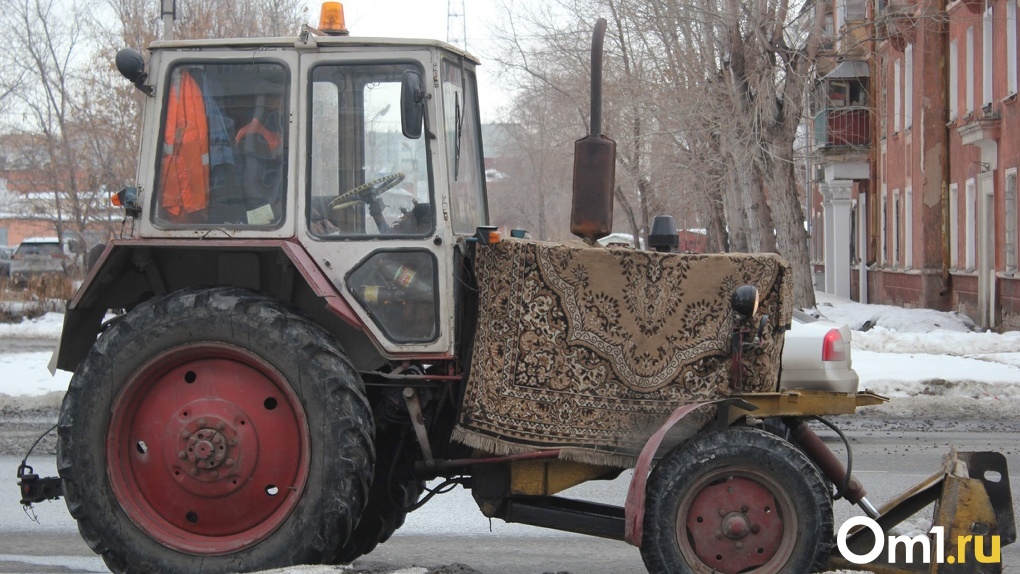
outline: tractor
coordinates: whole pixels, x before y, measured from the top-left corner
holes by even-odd
[[[958,534],[984,535],[984,543],[965,546],[967,556],[1016,539],[1004,457],[996,453],[957,454],[932,479],[882,509],[870,504],[862,487],[807,423],[810,418],[847,413],[886,400],[871,393],[784,388],[779,359],[793,307],[790,265],[774,254],[675,254],[676,230],[652,233],[654,250],[598,246],[595,240],[611,232],[615,146],[599,127],[602,20],[593,37],[592,133],[576,143],[573,230],[585,241],[564,246],[501,233],[490,225],[474,56],[439,41],[351,37],[335,12],[317,30],[306,26],[297,37],[156,41],[147,56],[127,48],[116,56],[119,71],[145,95],[137,181],[111,198],[125,210],[124,235],[90,254],[88,276],[68,304],[54,367],[74,373],[59,413],[57,458],[59,477],[43,478],[19,469],[23,504],[62,496],[84,539],[114,572],[223,573],[353,561],[389,538],[411,512],[453,485],[468,488],[487,517],[622,540],[638,546],[649,572],[802,573],[848,563],[837,550],[832,500],[845,497],[886,530],[935,500],[951,556]],[[633,468],[627,500],[612,506],[556,495],[584,481],[612,479]],[[882,555],[861,567],[880,572],[936,571],[920,543],[912,563]],[[876,531],[859,527],[846,538],[860,556],[875,543]]]

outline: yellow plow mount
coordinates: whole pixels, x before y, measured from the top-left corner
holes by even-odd
[[[846,536],[846,547],[857,561],[881,548],[876,557],[866,564],[851,563],[838,547],[834,547],[829,564],[832,568],[864,570],[882,574],[920,573],[939,574],[997,574],[1002,572],[1001,548],[1016,540],[1016,529],[1005,456],[996,452],[958,452],[954,450],[944,457],[941,470],[881,507],[876,521],[880,532],[866,526],[858,526]],[[933,503],[935,507],[930,531],[919,536],[899,535],[892,530]]]

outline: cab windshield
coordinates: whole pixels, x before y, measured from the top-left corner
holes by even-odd
[[[431,187],[431,172],[427,156],[427,136],[416,139],[405,138],[402,134],[400,104],[402,78],[405,71],[412,70],[422,73],[417,64],[407,63],[321,64],[312,70],[310,133],[310,156],[308,225],[312,234],[324,238],[426,236],[434,229]]]

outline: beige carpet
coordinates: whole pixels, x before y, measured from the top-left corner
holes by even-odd
[[[731,392],[730,335],[735,319],[730,309],[730,294],[745,282],[757,286],[762,298],[761,310],[773,319],[761,347],[746,353],[743,362],[743,391],[770,391],[776,389],[783,334],[792,314],[791,270],[786,262],[774,255],[679,255],[610,248],[571,247],[520,240],[506,240],[496,245],[478,247],[476,265],[479,288],[479,325],[461,417],[454,439],[498,455],[562,447],[562,458],[626,467],[648,438],[675,408],[684,404],[724,397]]]

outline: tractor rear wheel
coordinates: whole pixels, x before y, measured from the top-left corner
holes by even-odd
[[[105,330],[75,374],[63,401],[59,422],[58,465],[67,503],[83,537],[114,572],[207,573],[243,572],[299,564],[328,562],[350,535],[365,503],[373,466],[372,417],[360,377],[329,334],[299,313],[270,298],[240,288],[188,289],[143,303]]]
[[[377,545],[387,541],[404,522],[409,510],[418,500],[424,489],[424,482],[414,477],[414,464],[420,457],[420,448],[407,426],[392,425],[377,430],[376,441],[377,455],[374,479],[369,494],[367,506],[350,538],[335,557],[335,564],[348,563],[374,550]]]
[[[801,451],[771,433],[747,428],[731,428],[725,430],[702,433],[672,450],[657,464],[648,481],[641,553],[649,573],[769,573],[796,574],[815,571],[823,565],[830,551],[833,524],[830,494],[817,469]]]

